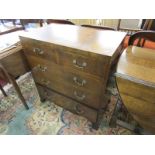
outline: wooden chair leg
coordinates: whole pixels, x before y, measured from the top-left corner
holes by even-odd
[[[14,87],[19,97],[26,109],[30,109],[29,108],[23,96],[17,83],[16,82],[16,81],[13,76],[10,75],[2,64],[0,62],[0,68],[4,75]]]
[[[7,96],[7,95],[2,86],[0,84],[0,89],[5,97]]]
[[[12,84],[14,87],[19,97],[26,109],[30,109],[29,108],[24,98],[18,85],[16,82],[16,80],[14,78],[10,77],[11,79]]]

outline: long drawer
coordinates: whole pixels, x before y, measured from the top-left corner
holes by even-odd
[[[58,65],[49,62],[43,59],[38,58],[33,56],[29,56],[28,60],[30,61],[31,68],[33,68],[32,70],[33,76],[36,82],[46,86],[66,95],[67,96],[77,100],[78,101],[87,105],[94,108],[99,108],[100,104],[101,86],[101,81],[98,80],[91,77],[89,77],[83,74],[81,75],[77,74],[77,73],[70,70],[66,70]],[[39,67],[38,65],[39,63]]]
[[[35,55],[35,56],[43,58],[53,62],[62,66],[66,66],[74,69],[78,71],[80,71],[95,75],[96,76],[104,77],[105,76],[104,73],[107,69],[107,66],[109,61],[109,57],[104,56],[106,57],[96,55],[95,53],[91,53],[86,51],[81,51],[76,49],[64,47],[65,46],[60,46],[49,43],[44,42],[36,40],[30,39],[25,38],[21,37],[22,43],[25,50],[25,54],[28,55]]]
[[[58,105],[68,110],[69,110],[74,113],[85,117],[92,122],[96,122],[97,117],[97,113],[96,111],[81,104],[64,96],[57,93],[48,89],[49,88],[42,87],[42,86],[37,84],[37,87],[41,98],[43,99],[45,99],[43,98],[48,99],[53,102],[57,105]]]
[[[58,81],[62,81],[67,83],[70,85],[72,85],[77,86],[82,88],[80,89],[88,90],[95,93],[96,91],[97,95],[99,92],[98,92],[101,88],[102,79],[100,78],[96,78],[96,77],[92,75],[90,76],[82,72],[76,72],[76,70],[66,68],[65,66],[63,67],[60,66],[56,64],[51,62],[44,59],[38,58],[34,56],[29,56],[28,59],[30,66],[35,76],[42,78],[50,78],[51,80],[54,79]]]

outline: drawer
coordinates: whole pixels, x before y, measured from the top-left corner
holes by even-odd
[[[69,70],[65,70],[60,67],[60,66],[53,63],[50,63],[42,59],[39,59],[35,57],[30,56],[29,59],[34,63],[30,65],[33,69],[32,72],[35,82],[39,83],[47,87],[55,90],[58,91],[67,96],[77,100],[78,101],[94,108],[99,108],[99,98],[101,94],[101,83],[100,81],[84,75],[78,75],[75,71],[75,73]],[[39,63],[39,67],[38,65]],[[85,79],[85,83],[84,81]]]
[[[94,76],[104,77],[108,67],[109,58],[107,57],[102,56],[92,53],[84,51],[76,50],[75,48],[75,50],[68,48],[58,47],[57,50],[60,54],[61,53],[59,57],[59,63],[60,65],[75,69],[78,71],[81,71],[86,73],[96,75]]]
[[[62,67],[56,64],[43,59],[38,58],[33,56],[29,56],[28,58],[30,66],[31,66],[33,73],[35,77],[39,77],[44,79],[49,78],[47,79],[53,80],[62,81],[69,84],[69,85],[73,85],[79,87],[81,87],[81,89],[93,91],[97,93],[98,95],[98,92],[97,91],[101,89],[102,83],[102,79],[100,78],[96,78],[96,77],[92,75],[90,76],[82,72],[78,72],[75,70],[69,70],[68,68],[64,67]],[[44,70],[45,68],[45,72]]]
[[[57,54],[56,49],[55,51],[54,46],[51,46],[53,45],[45,42],[44,42],[32,39],[25,38],[21,37],[21,42],[24,49],[24,52],[27,57],[29,57],[29,55],[30,55],[46,59],[47,60],[49,60],[55,63],[58,63],[58,60],[59,56]]]
[[[104,77],[108,67],[110,60],[110,58],[106,56],[101,55],[97,55],[97,54],[85,51],[81,51],[76,49],[66,47],[44,42],[26,38],[21,37],[22,44],[26,55],[34,55],[38,57],[41,57],[45,59],[60,65],[61,66],[65,66],[74,69],[78,71],[87,72],[85,73],[91,74],[102,77]]]
[[[12,51],[17,50],[19,50],[15,48],[14,50],[13,48],[11,52],[10,50],[10,54],[9,54],[5,57],[3,57],[0,61],[6,69],[12,76],[16,78],[24,74],[29,71],[28,65],[27,64],[25,60],[25,57],[22,50],[20,50],[16,52],[12,52]]]
[[[94,110],[77,102],[66,97],[55,92],[48,89],[37,84],[37,89],[38,87],[39,94],[42,99],[47,99],[53,102],[57,105],[62,107],[74,113],[85,117],[92,122],[96,122],[97,116],[97,111]]]
[[[47,79],[42,81],[42,80],[39,79],[41,78],[37,78],[36,80],[35,78],[36,83],[40,84],[48,88],[59,92],[65,95],[66,96],[71,98],[75,100],[88,106],[96,109],[100,108],[100,96],[89,92],[88,91],[84,91],[79,88],[73,87],[75,86],[70,86],[65,83],[61,83],[56,81],[51,81],[47,80]]]

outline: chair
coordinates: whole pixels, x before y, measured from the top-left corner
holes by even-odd
[[[30,109],[29,108],[23,96],[17,83],[16,84],[16,80],[13,78],[14,77],[10,75],[1,63],[0,64],[0,71],[4,78],[6,79],[4,80],[12,84],[16,91],[19,97],[26,109]],[[7,95],[3,88],[1,84],[0,85],[0,90],[1,90],[3,95],[6,97]]]
[[[86,27],[98,29],[103,30],[111,30],[115,31],[115,29],[110,27],[101,26],[91,25],[81,25],[82,27]]]
[[[141,28],[137,29],[125,28],[121,27],[121,24],[122,20],[120,19],[118,20],[117,31],[120,31],[127,32],[128,35],[126,37],[124,41],[124,47],[126,48],[128,45],[130,36],[137,32],[146,30],[150,30],[151,27],[153,23],[153,19],[146,19],[144,23],[145,24],[142,24]],[[142,43],[143,42],[144,45],[145,40],[143,39]],[[141,39],[139,39],[139,42],[141,42]]]
[[[47,19],[46,23],[47,21],[47,24],[55,23],[60,24],[64,24],[75,25],[75,24],[68,20],[56,19]]]
[[[131,45],[135,45],[141,47],[144,47],[145,41],[148,40],[152,42],[155,42],[155,31],[142,31],[138,32],[132,35],[129,40],[129,47]],[[136,44],[135,44],[136,40],[138,42]],[[138,38],[140,40],[138,41],[137,40]]]

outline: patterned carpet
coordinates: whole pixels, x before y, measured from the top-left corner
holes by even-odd
[[[112,113],[114,109],[114,105],[116,102],[117,97],[112,96],[110,104],[109,103],[107,111],[104,115],[104,119],[103,119],[99,129],[97,130],[92,129],[91,124],[87,119],[77,115],[73,114],[70,112],[59,107],[48,101],[41,103],[34,82],[30,73],[28,73],[20,78],[18,81],[23,94],[26,99],[30,109],[26,110],[18,98],[16,93],[13,88],[9,84],[5,88],[7,91],[8,97],[4,97],[0,92],[0,134],[3,135],[113,135],[132,134],[131,132],[121,127],[111,128],[108,125]]]

